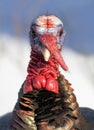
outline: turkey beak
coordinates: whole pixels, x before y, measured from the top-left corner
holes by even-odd
[[[59,49],[58,48],[56,42],[56,37],[51,34],[47,33],[43,34],[39,37],[41,38],[39,39],[42,44],[46,47],[43,53],[44,56],[46,61],[49,59],[50,55],[51,53],[57,61],[64,70],[67,71],[68,69],[67,65],[66,65],[62,56]]]
[[[43,56],[46,62],[47,60],[48,62],[50,55],[51,55],[49,50],[45,47],[42,51]]]

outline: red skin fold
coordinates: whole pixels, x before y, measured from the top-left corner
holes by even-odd
[[[36,76],[34,79],[33,78],[31,82],[27,81],[25,82],[23,91],[24,93],[24,94],[29,92],[33,90],[34,89],[41,90],[39,89],[44,89],[48,91],[51,91],[57,94],[58,92],[58,84],[56,80],[52,77],[51,77],[47,79],[44,78],[46,77],[40,75]]]
[[[58,94],[58,89],[59,89],[57,81],[53,78],[49,78],[48,80],[47,78],[45,89],[49,91],[51,91],[57,94]]]
[[[23,93],[25,94],[33,90],[33,88],[31,84],[31,80],[26,81],[28,80],[26,80],[23,87]]]
[[[37,75],[32,81],[33,87],[36,89],[40,90],[40,89],[45,87],[46,83],[46,81],[45,77],[41,75]]]

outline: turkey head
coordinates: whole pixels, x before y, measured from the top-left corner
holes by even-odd
[[[47,15],[42,15],[40,16],[35,20],[31,26],[30,33],[30,35],[31,45],[36,47],[40,52],[41,50],[41,52],[43,56],[45,61],[48,61],[51,55],[53,55],[53,56],[64,70],[67,71],[68,69],[67,65],[66,65],[62,56],[61,55],[60,51],[62,48],[64,38],[65,34],[64,30],[63,29],[63,24],[60,19],[53,15],[45,16]]]

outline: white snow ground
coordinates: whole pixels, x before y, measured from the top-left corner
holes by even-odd
[[[15,104],[17,100],[18,92],[22,84],[25,79],[27,73],[26,71],[29,60],[30,50],[29,41],[23,40],[24,39],[19,39],[3,35],[4,36],[0,35],[0,116],[12,111]],[[66,63],[69,67],[69,72],[65,72],[61,70],[64,74],[67,79],[72,83],[72,87],[74,88],[74,93],[76,94],[78,102],[81,107],[88,107],[94,109],[94,85],[94,68],[93,70],[94,62],[94,55],[92,55],[78,54],[78,53],[66,48],[65,47],[62,53],[66,62]]]

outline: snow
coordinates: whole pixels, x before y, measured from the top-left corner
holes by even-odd
[[[25,41],[20,40],[6,36],[1,36],[0,39],[0,104],[0,115],[4,114],[8,112],[12,111],[13,108],[15,104],[17,99],[17,95],[19,90],[21,86],[21,85],[25,79],[26,75],[26,67],[28,63],[29,57],[29,49],[25,42]],[[22,42],[23,44],[20,43]]]
[[[29,61],[30,49],[29,41],[28,41],[24,39],[20,39],[6,35],[0,35],[0,114],[1,116],[7,113],[12,111],[15,104],[17,100],[18,93],[21,86],[24,81],[27,74],[27,66]],[[70,48],[64,48],[64,51],[63,49],[62,54],[69,68],[69,72],[65,72],[60,69],[61,71],[69,81],[70,82],[72,83],[72,87],[74,88],[74,93],[76,94],[78,103],[82,107],[86,107],[94,109],[94,105],[93,101],[94,97],[94,85],[93,87],[94,81],[94,68],[93,70],[94,62],[94,55],[89,55],[81,54],[69,49]]]

